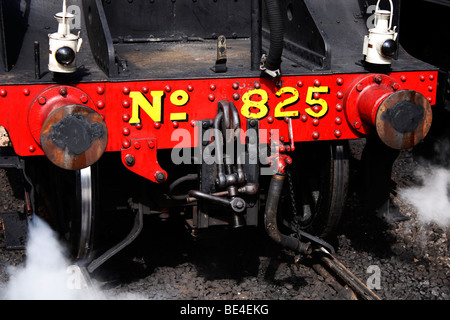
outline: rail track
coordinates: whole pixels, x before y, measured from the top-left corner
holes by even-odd
[[[309,267],[315,271],[336,293],[337,297],[342,300],[381,300],[381,298],[353,273],[334,255],[325,248],[321,247],[314,250],[311,254],[304,258],[308,259],[313,262],[308,263]],[[98,286],[99,282],[88,270],[88,268],[83,266],[74,265],[70,267],[80,276],[82,288],[86,291],[88,299],[103,299],[107,297]],[[292,261],[294,265],[301,263],[302,257],[296,256]]]
[[[314,253],[323,265],[319,264],[315,264],[312,266],[315,271],[326,279],[337,293],[342,297],[349,300],[380,300],[382,299],[357,277],[341,262],[331,253],[322,247],[314,252]],[[343,286],[340,281],[344,282]]]

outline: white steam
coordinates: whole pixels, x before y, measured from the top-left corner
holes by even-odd
[[[435,223],[442,228],[450,227],[450,202],[449,198],[450,194],[450,170],[442,167],[431,167],[426,169],[422,169],[416,172],[416,174],[422,181],[422,186],[414,187],[400,190],[400,195],[417,209],[418,218],[424,223]]]
[[[26,249],[26,258],[24,266],[10,269],[10,279],[6,286],[0,288],[0,295],[1,299],[23,300],[75,300],[108,299],[143,299],[139,295],[125,294],[118,296],[107,296],[99,289],[92,286],[87,286],[86,282],[81,273],[79,267],[72,265],[67,257],[65,248],[60,244],[54,231],[42,220],[35,216],[30,224],[28,241]]]
[[[57,240],[56,235],[50,227],[43,221],[36,216],[30,225],[29,232],[29,237],[26,250],[26,259],[24,267],[15,268],[10,270],[11,274],[10,279],[5,290],[4,298],[17,300],[22,299],[32,300],[35,299],[67,300],[72,299],[82,299],[82,290],[75,290],[69,286],[70,280],[68,271],[70,264],[66,257],[66,254],[64,249]]]

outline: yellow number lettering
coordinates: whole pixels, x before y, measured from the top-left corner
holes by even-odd
[[[307,96],[305,102],[311,107],[306,109],[305,108],[305,112],[312,117],[317,118],[323,117],[328,111],[328,106],[327,102],[323,99],[319,98],[320,99],[315,99],[314,97],[314,93],[328,93],[329,89],[329,87],[325,86],[322,86],[318,87],[309,87],[308,89]],[[312,107],[316,105],[320,105],[321,107],[319,111],[314,111]]]
[[[266,104],[267,104],[269,98],[267,92],[262,89],[255,89],[247,92],[243,95],[242,100],[244,104],[241,109],[241,114],[245,117],[249,119],[262,119],[268,114],[269,110]],[[256,101],[250,99],[255,95],[260,96],[260,100]]]
[[[162,99],[164,95],[164,91],[152,91],[151,95],[153,98],[153,106],[141,92],[133,91],[129,95],[132,100],[132,116],[129,122],[131,124],[138,124],[141,122],[140,115],[140,109],[142,109],[153,121],[158,122],[162,122]]]
[[[173,105],[181,107],[186,105],[189,101],[189,95],[186,91],[182,90],[177,90],[171,95],[170,100]],[[187,119],[187,113],[172,113],[170,116],[170,120],[173,121],[186,121]]]
[[[189,96],[187,92],[183,90],[176,90],[171,96],[170,100],[173,105],[178,106],[183,106],[187,104],[189,100]]]
[[[299,95],[299,93],[295,88],[291,87],[284,87],[279,90],[276,94],[277,97],[279,97],[283,94],[287,93],[292,94],[292,96],[285,100],[279,103],[276,107],[274,112],[274,116],[277,118],[292,117],[297,117],[300,113],[296,110],[286,111],[285,108],[286,108],[293,105],[299,101],[300,100]]]

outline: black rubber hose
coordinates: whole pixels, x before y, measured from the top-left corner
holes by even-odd
[[[284,182],[286,176],[278,174],[272,176],[270,184],[266,203],[265,216],[265,227],[268,234],[275,242],[288,249],[305,254],[311,253],[311,248],[309,243],[300,242],[300,240],[294,237],[282,234],[278,229],[277,220],[278,205]]]
[[[198,180],[199,176],[198,174],[189,174],[187,175],[182,177],[174,181],[169,187],[169,197],[174,200],[179,201],[186,201],[186,200],[189,196],[188,194],[182,195],[177,195],[173,194],[175,188],[181,184],[188,181],[194,181]]]
[[[265,63],[265,67],[270,70],[274,71],[280,68],[283,49],[284,35],[284,31],[283,20],[278,0],[265,0],[266,9],[268,14],[267,14],[270,30],[270,44],[269,53],[266,59]]]

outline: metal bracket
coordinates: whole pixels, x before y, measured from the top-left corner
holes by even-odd
[[[214,67],[210,69],[216,73],[223,73],[227,71],[227,65],[226,67],[227,60],[227,56],[226,37],[222,35],[218,37],[217,42],[217,59]]]
[[[156,183],[164,183],[167,179],[167,172],[160,167],[157,158],[157,138],[145,138],[143,139],[131,139],[130,147],[121,149],[121,158],[124,165],[131,171],[143,177]]]

